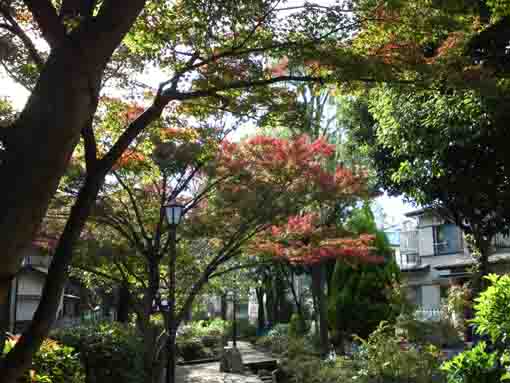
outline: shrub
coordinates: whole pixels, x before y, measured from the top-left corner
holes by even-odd
[[[449,383],[464,383],[479,382],[483,383],[510,379],[510,360],[508,335],[510,331],[510,321],[508,317],[508,308],[510,304],[510,275],[490,275],[486,277],[491,285],[475,299],[475,317],[472,321],[476,327],[476,331],[479,335],[488,336],[493,343],[494,352],[487,352],[487,346],[485,342],[479,342],[477,346],[458,355],[452,360],[444,363],[442,367],[447,375]]]
[[[222,347],[222,342],[229,329],[228,322],[220,319],[215,319],[211,320],[201,320],[188,323],[180,327],[177,334],[177,348],[179,356],[186,361],[209,358],[219,355],[220,348]]]
[[[142,341],[132,328],[123,326],[117,323],[104,323],[57,330],[52,333],[52,337],[65,345],[75,348],[87,370],[87,382],[94,382],[113,381],[117,383],[137,383],[144,380],[143,357],[142,353],[143,347]]]
[[[274,327],[270,329],[267,335],[269,337],[281,337],[288,336],[289,334],[289,324],[279,323],[274,326]]]
[[[32,367],[29,372],[22,378],[21,382],[28,383],[36,382],[47,383],[80,383],[84,381],[84,370],[78,355],[73,348],[61,344],[52,340],[48,339],[44,341],[39,350],[34,356],[32,363]],[[17,342],[18,337],[12,337],[6,343],[4,349],[4,353],[8,352]]]
[[[176,347],[178,355],[186,361],[197,360],[201,359],[210,358],[214,356],[214,354],[210,347],[206,347],[200,339],[196,338],[194,339],[189,339],[181,341],[177,341]]]
[[[501,342],[505,343],[507,338],[510,333],[510,318],[508,314],[508,307],[510,307],[510,275],[497,276],[493,274],[486,277],[490,281],[490,286],[475,299],[476,303],[474,307],[476,313],[475,317],[472,321],[476,326],[476,332],[481,335],[488,335],[492,342]]]
[[[421,321],[413,319],[405,319],[397,321],[397,326],[399,330],[403,330],[407,339],[412,343],[419,345],[433,344],[438,347],[446,346],[447,347],[463,346],[463,341],[458,330],[453,325],[449,320],[442,320],[438,322],[426,321]]]
[[[274,354],[281,354],[287,351],[289,343],[289,336],[288,325],[278,324],[270,330],[266,336],[261,337],[256,341],[256,345],[264,348]]]
[[[500,371],[496,368],[496,364],[498,357],[497,353],[487,353],[485,342],[479,342],[475,347],[456,356],[451,360],[444,363],[441,368],[446,374],[448,383],[490,383],[499,381]]]
[[[291,319],[289,325],[289,336],[294,337],[299,337],[305,335],[308,331],[307,325],[305,321],[301,319],[299,315],[296,313],[292,314]]]
[[[436,381],[441,381],[439,366],[440,351],[435,346],[431,345],[418,348],[416,347],[402,348],[400,341],[395,335],[395,329],[383,321],[374,332],[365,340],[357,338],[361,343],[360,351],[354,356],[355,370],[356,371],[355,378],[364,381],[369,381],[376,378],[382,381],[401,382],[411,381],[417,383],[430,383],[435,376]]]
[[[186,324],[180,327],[178,333],[178,337],[182,339],[201,338],[207,337],[214,338],[220,338],[225,335],[228,330],[229,326],[228,322],[220,319],[214,319],[212,320],[204,320],[194,321]]]
[[[247,319],[239,322],[239,335],[244,338],[256,337],[257,333],[257,329],[256,325],[251,324]]]

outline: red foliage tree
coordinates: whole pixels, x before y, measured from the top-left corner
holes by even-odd
[[[357,238],[347,237],[347,233],[335,226],[327,226],[321,225],[319,215],[311,213],[300,216],[291,216],[283,226],[273,226],[258,239],[255,247],[257,251],[272,255],[277,259],[282,257],[290,263],[314,266],[326,261],[340,259],[350,263],[362,262],[369,263],[377,263],[385,261],[382,257],[373,255],[373,249],[371,245],[374,239],[373,235],[362,235]]]

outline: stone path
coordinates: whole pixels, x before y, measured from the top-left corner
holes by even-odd
[[[184,366],[177,366],[176,377],[176,383],[262,383],[262,380],[258,376],[253,375],[248,369],[244,375],[227,373],[223,373],[219,371],[219,362],[215,362]],[[253,346],[247,342],[241,342],[237,342],[237,346],[243,357],[243,364],[249,363],[261,362],[273,360],[271,357],[253,348]]]
[[[245,375],[225,373],[219,372],[219,362],[214,363],[209,363],[187,366],[178,366],[176,371],[177,379],[176,378],[177,383],[260,383],[262,382],[258,376],[252,375]]]

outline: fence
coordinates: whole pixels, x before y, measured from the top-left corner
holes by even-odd
[[[416,310],[415,314],[415,319],[422,321],[439,321],[444,317],[444,313],[442,309],[438,308],[421,308]]]

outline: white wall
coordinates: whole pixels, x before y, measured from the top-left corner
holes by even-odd
[[[24,299],[18,296],[16,315],[16,321],[29,321],[31,320],[39,302],[39,299]]]
[[[440,285],[422,285],[422,307],[426,309],[429,308],[438,308],[441,302],[440,299]]]
[[[420,227],[418,231],[418,236],[419,256],[429,256],[434,255],[433,226],[427,227]]]
[[[44,275],[37,272],[24,272],[19,275],[18,280],[18,295],[41,295],[44,282]]]

